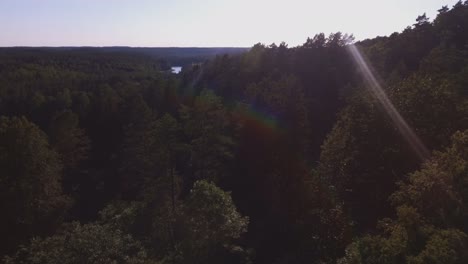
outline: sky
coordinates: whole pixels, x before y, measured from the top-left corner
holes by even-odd
[[[431,19],[435,18],[438,9],[445,5],[453,6],[458,0],[0,0],[0,46],[124,46],[147,47],[249,47],[259,42],[266,44],[285,42],[290,46],[302,45],[307,38],[321,32],[328,34],[334,32],[352,33],[359,40],[387,35],[397,32],[414,23],[417,16],[426,13]]]

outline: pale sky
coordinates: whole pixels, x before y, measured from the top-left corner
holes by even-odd
[[[353,33],[357,40],[390,34],[396,31],[401,31],[407,26],[413,24],[418,15],[426,13],[432,20],[443,5],[453,6],[458,0],[269,0],[81,0],[0,0],[0,46],[95,46],[178,47],[249,47],[258,42],[266,44],[285,42],[292,46],[300,45],[309,37],[321,32],[328,34],[334,32]]]

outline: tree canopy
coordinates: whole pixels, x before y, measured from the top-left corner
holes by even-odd
[[[447,263],[460,264],[468,262],[468,151],[468,1],[460,1],[452,7],[442,7],[434,20],[423,13],[408,27],[392,35],[357,41],[351,35],[340,32],[311,36],[301,45],[292,47],[285,43],[257,44],[249,49],[171,49],[91,48],[0,48],[0,252],[5,263],[260,263],[343,263]],[[411,131],[412,139],[428,151],[426,156],[418,155],[395,121],[395,115]],[[168,68],[183,65],[180,74],[171,73]]]

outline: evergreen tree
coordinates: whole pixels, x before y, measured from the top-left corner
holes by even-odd
[[[52,231],[61,220],[70,202],[68,198],[62,194],[61,178],[62,174],[62,166],[56,152],[50,147],[45,133],[24,117],[5,117],[1,116],[0,122],[0,207],[3,214],[0,225],[2,236],[0,251],[5,252],[10,250],[33,235],[45,235]]]

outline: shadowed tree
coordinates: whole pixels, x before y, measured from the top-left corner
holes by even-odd
[[[5,264],[45,264],[81,264],[85,263],[90,264],[113,263],[132,264],[158,263],[156,262],[150,262],[143,247],[129,235],[105,225],[90,224],[82,225],[78,223],[72,223],[66,225],[56,234],[50,237],[44,238],[36,238],[32,239],[30,245],[22,248],[12,257],[7,257],[3,260]]]
[[[397,219],[385,219],[380,222],[380,233],[373,235],[368,235],[358,239],[347,248],[346,255],[339,263],[347,264],[356,263],[399,263],[420,264],[424,263],[445,264],[460,264],[468,262],[468,227],[466,220],[468,213],[468,129],[463,132],[456,132],[452,138],[452,145],[443,152],[436,152],[431,160],[427,161],[420,170],[410,174],[407,182],[401,184],[399,189],[390,198],[396,207]]]
[[[229,117],[222,103],[221,98],[217,96],[210,90],[203,90],[200,95],[195,98],[192,106],[183,106],[181,110],[181,116],[184,126],[185,135],[189,138],[190,152],[191,152],[189,164],[189,168],[192,180],[201,179],[207,179],[217,181],[223,176],[226,162],[232,158],[232,148],[234,143],[227,130],[229,123]]]
[[[61,221],[63,214],[69,203],[69,199],[62,194],[61,177],[62,166],[56,152],[52,150],[43,131],[23,117],[0,117],[0,209],[3,213],[0,224],[1,234],[1,248],[3,252],[13,249],[18,244],[33,235],[46,235]]]
[[[195,183],[188,197],[185,201],[179,218],[180,230],[179,234],[181,239],[176,248],[181,251],[179,258],[182,263],[217,263],[229,260],[229,251],[237,247],[234,243],[247,229],[249,218],[241,215],[236,208],[229,193],[225,192],[212,183],[202,180]],[[241,247],[237,253],[242,253]]]
[[[85,160],[88,156],[88,152],[90,148],[90,142],[83,129],[80,128],[79,123],[79,119],[77,115],[70,111],[63,111],[65,112],[58,113],[53,117],[49,129],[50,142],[52,146],[60,156],[65,169],[70,170],[76,168],[81,161]]]

